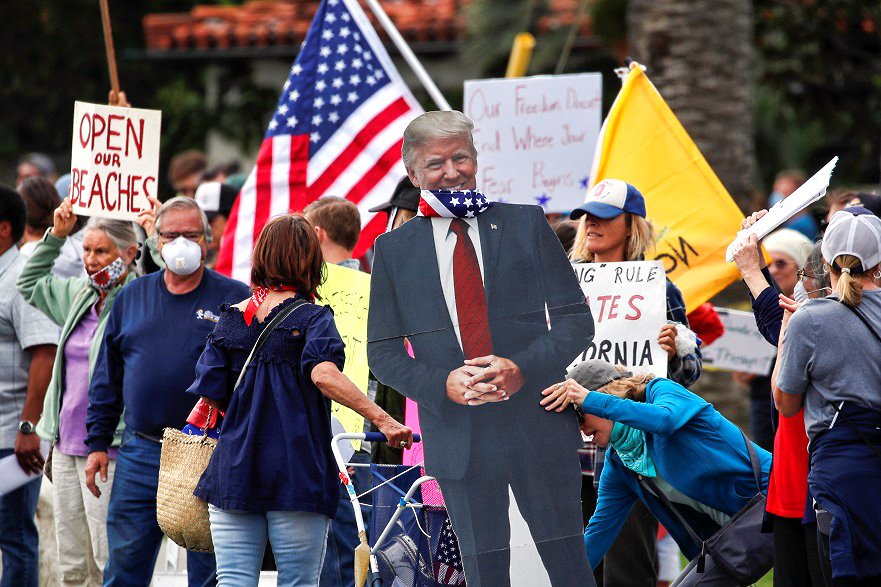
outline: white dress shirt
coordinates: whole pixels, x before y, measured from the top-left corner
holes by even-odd
[[[462,344],[455,299],[453,267],[454,250],[458,236],[450,229],[453,218],[437,217],[432,217],[431,221],[442,290],[447,307],[460,348]],[[480,268],[481,278],[485,282],[485,276],[477,217],[463,219],[468,226],[467,233],[473,244]]]

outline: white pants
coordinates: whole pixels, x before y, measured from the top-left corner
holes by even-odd
[[[107,483],[103,483],[98,474],[96,481],[103,495],[97,499],[86,487],[85,475],[86,457],[68,456],[55,449],[52,459],[53,486],[55,497],[54,514],[58,547],[58,559],[62,586],[102,586],[103,572],[108,556],[108,550],[106,526],[107,512],[115,464],[115,460],[110,460]]]

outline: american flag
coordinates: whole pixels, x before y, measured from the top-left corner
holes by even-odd
[[[449,518],[447,517],[444,522],[440,535],[434,557],[435,563],[435,578],[439,585],[465,586],[465,577],[457,538],[454,532]]]
[[[221,243],[217,266],[218,271],[247,283],[250,277],[250,257],[254,242],[268,218],[291,211],[300,211],[308,204],[324,195],[335,195],[347,198],[357,204],[361,212],[362,230],[355,257],[362,255],[385,228],[384,219],[368,212],[369,208],[387,200],[406,171],[401,160],[402,135],[406,125],[422,111],[401,78],[357,0],[323,0],[318,9],[298,55],[283,86],[276,110],[269,124],[254,167],[236,200]]]
[[[473,218],[488,209],[492,204],[485,195],[475,190],[421,190],[418,208],[418,215],[429,217],[468,218]]]

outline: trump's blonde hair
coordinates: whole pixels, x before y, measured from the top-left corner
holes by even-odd
[[[412,170],[415,163],[416,150],[433,140],[459,137],[467,139],[472,154],[476,157],[477,153],[472,136],[474,125],[472,121],[460,111],[451,110],[449,111],[433,111],[427,112],[415,118],[406,128],[403,135],[402,158],[406,168]]]

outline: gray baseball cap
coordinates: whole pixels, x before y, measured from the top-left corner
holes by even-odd
[[[615,380],[633,375],[630,371],[619,372],[614,365],[605,361],[593,359],[584,361],[574,366],[568,371],[567,376],[586,389],[594,391]]]
[[[863,272],[881,263],[881,219],[873,215],[855,213],[848,210],[842,210],[834,214],[824,235],[821,247],[822,256],[826,262],[834,266],[835,259],[841,255],[851,255],[859,259],[860,267],[854,269],[855,273]]]

